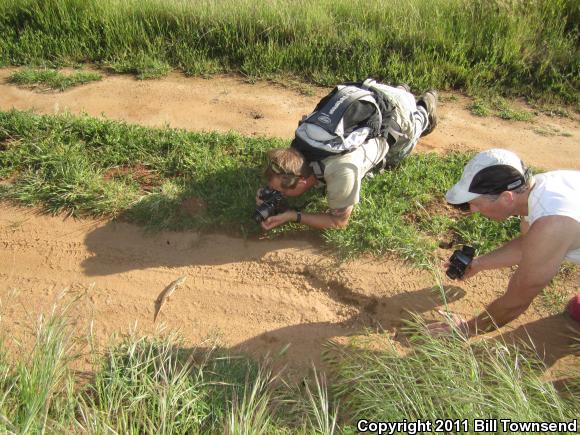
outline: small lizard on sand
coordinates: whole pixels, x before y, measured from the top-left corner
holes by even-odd
[[[186,280],[187,276],[183,275],[178,278],[165,288],[159,295],[155,303],[155,307],[154,322],[155,322],[161,309],[167,300],[175,290],[179,286],[183,284]]]

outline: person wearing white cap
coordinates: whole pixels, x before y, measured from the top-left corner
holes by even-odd
[[[516,318],[526,310],[532,301],[557,273],[564,259],[580,265],[580,171],[568,170],[557,170],[532,176],[518,156],[512,152],[501,149],[491,149],[478,154],[468,162],[459,181],[446,193],[446,200],[453,205],[468,204],[471,212],[477,212],[493,220],[503,220],[513,216],[522,216],[521,235],[493,252],[473,259],[462,279],[468,278],[481,271],[518,265],[517,269],[511,278],[506,292],[487,307],[485,312],[467,321],[455,316],[450,319],[459,330],[468,335],[483,333],[502,326]],[[439,322],[429,325],[430,332],[441,333],[449,331],[452,327],[448,322]]]

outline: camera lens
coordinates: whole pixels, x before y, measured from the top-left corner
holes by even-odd
[[[254,215],[254,219],[258,224],[265,220],[269,215],[268,211],[268,207],[267,207],[260,206],[255,209]]]
[[[254,219],[258,224],[260,223],[272,215],[275,209],[275,205],[272,204],[267,202],[263,202],[260,206],[256,207],[254,214]]]
[[[254,221],[259,224],[269,217],[274,215],[278,213],[279,204],[283,197],[279,191],[266,187],[261,190],[259,197],[263,201],[260,205],[256,207],[253,217]]]
[[[254,213],[253,218],[256,223],[259,224],[263,221],[265,220],[265,218],[258,209]]]

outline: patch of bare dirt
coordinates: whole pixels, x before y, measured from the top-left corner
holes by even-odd
[[[136,328],[142,333],[155,333],[160,323],[181,332],[189,344],[199,343],[209,336],[219,336],[224,344],[235,350],[247,350],[257,355],[274,354],[291,344],[282,360],[298,367],[308,367],[311,360],[319,361],[322,344],[330,339],[346,343],[350,337],[375,330],[394,334],[411,312],[438,319],[435,309],[445,305],[432,275],[388,258],[359,260],[339,265],[316,242],[302,239],[250,240],[189,232],[165,232],[144,235],[142,229],[124,222],[62,219],[0,204],[0,273],[1,327],[11,349],[29,341],[38,314],[49,311],[54,301],[78,299],[72,308],[79,336],[92,331],[103,345],[111,334]],[[139,81],[127,76],[107,76],[104,80],[59,93],[39,94],[4,83],[11,70],[0,71],[0,109],[32,109],[40,113],[80,112],[147,125],[181,127],[193,130],[235,130],[245,134],[291,138],[298,120],[312,109],[327,89],[318,89],[315,96],[305,96],[293,90],[263,82],[248,84],[237,77],[187,78],[177,73],[158,81]],[[417,152],[477,149],[500,147],[515,150],[527,163],[546,168],[580,168],[577,120],[538,116],[533,124],[472,116],[465,108],[469,101],[460,95],[443,94],[438,128],[418,144]],[[548,316],[536,302],[519,320],[502,329],[505,338],[530,336],[550,366],[559,359],[569,361],[570,328],[575,324],[563,315]],[[504,272],[490,270],[465,283],[444,282],[450,310],[470,317],[503,292],[510,275]],[[166,302],[154,324],[155,303],[160,293],[182,275],[188,278]],[[132,176],[145,188],[154,182],[147,168],[121,168],[110,177]],[[186,213],[196,215],[205,211],[204,203],[192,197],[181,205]],[[549,136],[537,133],[538,126],[570,134]],[[568,292],[580,292],[580,284],[577,280],[564,283]]]
[[[309,96],[291,88],[262,81],[250,83],[237,76],[219,76],[211,78],[188,78],[176,72],[161,80],[139,81],[130,76],[105,74],[102,81],[90,83],[58,93],[41,94],[9,84],[6,80],[14,68],[0,69],[0,110],[13,108],[49,114],[66,112],[81,113],[158,127],[167,126],[197,130],[237,131],[247,135],[272,136],[291,139],[299,119],[313,109],[320,98],[328,92],[328,88],[314,88],[314,95]],[[547,169],[562,168],[580,168],[580,152],[578,148],[580,129],[577,115],[572,119],[539,114],[532,122],[515,122],[492,117],[483,118],[472,115],[466,107],[471,100],[457,93],[442,92],[439,105],[440,123],[434,132],[420,141],[416,151],[481,150],[496,147],[511,149],[520,155],[526,163]]]
[[[323,343],[330,339],[343,340],[375,330],[394,334],[412,312],[434,319],[444,302],[431,273],[412,269],[394,259],[363,259],[339,265],[314,242],[301,240],[246,240],[219,235],[206,235],[190,232],[163,232],[152,235],[144,233],[142,228],[123,222],[66,219],[48,216],[4,204],[0,210],[0,288],[2,332],[13,349],[30,341],[33,328],[40,313],[47,313],[55,302],[64,303],[76,298],[71,312],[80,336],[92,331],[99,343],[105,344],[113,333],[125,333],[134,328],[144,334],[155,333],[161,324],[184,335],[187,344],[201,343],[208,337],[219,337],[227,347],[259,355],[274,354],[291,344],[282,361],[307,369],[311,360],[319,362]],[[508,336],[522,336],[528,330],[550,364],[569,353],[570,334],[566,332],[574,323],[561,314],[546,318],[543,311],[532,307],[522,318],[504,330]],[[505,290],[508,274],[493,271],[484,273],[465,283],[445,282],[446,299],[452,311],[468,316],[476,313]],[[165,303],[155,324],[154,313],[159,294],[180,276],[188,277]],[[566,284],[577,287],[572,291],[580,291],[580,282]]]
[[[160,178],[156,172],[143,165],[136,165],[132,166],[122,166],[111,168],[104,174],[103,178],[106,180],[117,179],[126,177],[130,177],[133,181],[137,182],[142,190],[148,192],[153,191],[155,187],[159,186],[161,182]]]

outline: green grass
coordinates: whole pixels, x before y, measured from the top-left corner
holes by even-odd
[[[207,74],[236,71],[250,77],[295,76],[317,84],[331,85],[344,80],[364,79],[368,76],[399,83],[409,83],[417,92],[431,87],[460,89],[472,92],[487,90],[502,94],[578,103],[579,76],[578,29],[579,14],[576,0],[534,0],[529,2],[490,0],[392,0],[387,6],[380,0],[357,2],[345,0],[325,0],[317,2],[234,0],[207,1],[157,0],[5,0],[0,3],[0,63],[6,65],[71,65],[88,62],[108,66],[118,71],[132,71],[143,77],[164,74],[170,66],[191,74]]]
[[[37,69],[28,68],[12,73],[9,77],[9,82],[21,86],[43,89],[56,90],[62,91],[68,88],[81,85],[89,82],[102,80],[102,76],[96,72],[77,71],[67,74],[54,70],[46,69]]]
[[[331,345],[329,349],[330,365],[334,371],[330,391],[339,402],[354,416],[362,416],[370,421],[400,421],[405,417],[408,421],[446,419],[470,419],[469,427],[473,433],[473,418],[509,418],[515,421],[571,421],[577,417],[579,391],[565,393],[568,400],[563,399],[552,385],[540,379],[538,373],[542,366],[536,359],[533,352],[524,346],[514,347],[495,340],[483,340],[469,344],[459,336],[444,340],[434,338],[425,333],[422,327],[416,324],[412,327],[419,330],[413,338],[414,348],[403,357],[396,352],[394,344],[390,339],[384,339],[382,343],[374,343],[374,351],[336,345]],[[577,373],[570,379],[578,379]]]
[[[131,59],[122,59],[105,63],[106,67],[113,72],[118,73],[128,73],[136,75],[138,79],[143,80],[160,78],[168,74],[171,69],[170,65],[162,60],[150,56],[145,54],[141,54]]]
[[[565,285],[567,283],[573,282],[575,276],[576,268],[574,264],[569,262],[564,262],[561,267],[559,273],[551,280],[550,285],[544,288],[540,294],[539,303],[540,307],[546,312],[553,315],[561,313],[566,311],[567,305],[573,295],[573,286]]]
[[[37,205],[52,213],[64,212],[76,215],[119,216],[152,229],[222,231],[235,234],[256,234],[260,229],[252,220],[255,192],[263,181],[261,177],[267,149],[288,145],[283,140],[245,137],[238,134],[196,133],[167,128],[155,129],[87,117],[59,116],[39,116],[26,112],[0,112],[0,182],[0,198],[9,199],[25,205]],[[368,252],[378,255],[392,252],[426,267],[438,241],[473,244],[480,252],[485,252],[510,239],[519,231],[517,219],[498,223],[476,216],[469,217],[440,210],[444,193],[459,177],[469,155],[453,154],[443,157],[433,154],[416,154],[407,159],[396,169],[366,180],[361,191],[361,201],[345,230],[327,230],[323,236],[343,257]],[[324,196],[318,192],[311,192],[307,211],[323,211],[327,208]],[[185,205],[193,197],[200,206],[192,214]],[[295,225],[272,231],[273,235],[294,230]],[[302,205],[304,198],[294,199],[294,205]]]
[[[539,135],[549,137],[557,136],[566,137],[572,137],[573,135],[572,133],[565,131],[562,130],[556,127],[548,125],[544,125],[546,126],[541,126],[533,129],[534,132]]]
[[[490,115],[491,114],[491,110],[487,103],[480,98],[476,98],[473,102],[469,104],[467,108],[471,111],[472,114],[478,116],[482,117],[486,117]]]
[[[83,356],[73,353],[72,323],[66,310],[56,310],[38,323],[33,350],[28,357],[16,358],[0,347],[0,432],[5,433],[34,434],[39,433],[77,433],[170,434],[174,433],[275,434],[322,434],[355,433],[357,419],[385,421],[491,418],[510,418],[517,421],[573,421],[580,404],[578,371],[569,370],[567,383],[558,390],[543,378],[544,365],[523,346],[513,347],[494,340],[467,343],[457,335],[440,341],[426,335],[420,322],[411,325],[416,331],[413,347],[405,356],[397,353],[391,340],[385,337],[370,351],[367,346],[329,344],[324,356],[328,369],[326,375],[314,370],[300,380],[290,380],[284,371],[273,374],[270,360],[255,361],[245,355],[235,355],[214,344],[187,347],[179,336],[172,333],[145,338],[134,334],[115,339],[111,345],[99,351],[94,345]],[[77,382],[71,363],[92,358],[91,376],[88,382]]]
[[[66,427],[61,422],[71,419],[74,414],[71,398],[66,396],[72,393],[73,377],[67,365],[77,357],[73,352],[71,330],[67,320],[59,311],[54,311],[48,315],[40,318],[35,333],[36,340],[33,348],[28,357],[11,364],[3,345],[4,337],[0,338],[0,362],[0,426],[3,433],[40,433],[49,421],[54,430],[65,431]]]
[[[534,113],[524,110],[519,110],[514,108],[503,98],[494,96],[483,98],[481,97],[473,99],[475,100],[466,107],[476,116],[485,117],[492,115],[505,120],[516,121],[523,121],[527,122],[532,121],[534,117]]]

